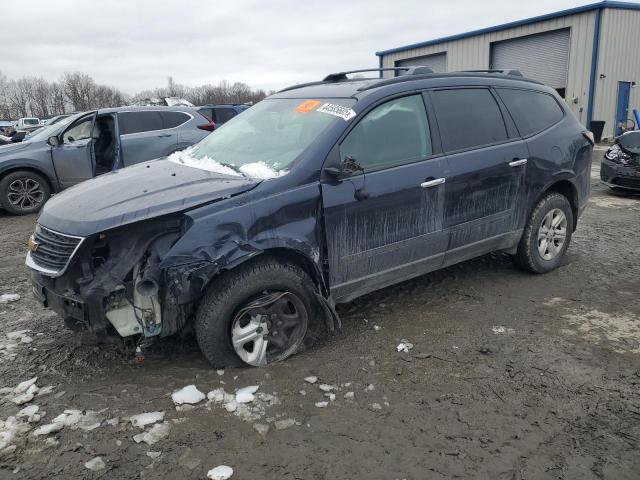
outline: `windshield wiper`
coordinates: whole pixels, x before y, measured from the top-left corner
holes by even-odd
[[[228,163],[222,162],[217,162],[221,165],[230,168],[243,176],[245,176],[241,170],[236,166]]]

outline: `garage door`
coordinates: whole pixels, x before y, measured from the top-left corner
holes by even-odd
[[[425,66],[430,68],[437,73],[443,73],[447,71],[446,66],[446,52],[442,53],[399,60],[395,62],[395,67],[420,66]]]
[[[521,71],[525,76],[539,81],[556,89],[562,89],[566,88],[568,62],[570,39],[570,29],[563,29],[492,43],[491,48],[491,69],[515,69]]]

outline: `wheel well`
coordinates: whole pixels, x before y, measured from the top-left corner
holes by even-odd
[[[264,250],[260,257],[267,256],[273,257],[285,262],[292,263],[303,269],[311,279],[316,286],[322,286],[322,290],[324,291],[324,282],[318,269],[311,259],[301,252],[287,248],[272,248]]]
[[[555,183],[548,188],[541,196],[549,192],[555,192],[560,194],[564,196],[568,199],[572,209],[573,217],[573,230],[575,230],[577,226],[578,216],[578,198],[577,191],[575,187],[570,181],[566,180],[562,180]]]
[[[51,193],[53,193],[57,191],[53,183],[49,177],[46,173],[36,168],[28,166],[15,166],[9,168],[5,170],[0,173],[0,180],[1,180],[8,175],[15,172],[22,171],[27,171],[35,173],[43,177],[46,181],[50,189]]]

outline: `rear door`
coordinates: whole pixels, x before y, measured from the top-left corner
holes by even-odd
[[[338,160],[353,157],[365,170],[340,181],[327,177],[322,181],[325,232],[329,259],[331,291],[337,301],[345,301],[365,293],[437,268],[441,265],[447,242],[447,234],[443,229],[444,187],[443,180],[446,176],[446,163],[437,143],[433,143],[422,95],[414,94],[382,103],[366,113],[333,152]]]
[[[450,171],[446,180],[444,228],[449,230],[450,235],[445,264],[450,264],[494,250],[511,246],[517,233],[524,206],[524,183],[528,152],[525,142],[520,139],[507,112],[489,88],[479,87],[434,90],[430,91]]]
[[[177,135],[176,130],[165,130],[162,117],[160,111],[142,110],[144,111],[124,111],[117,114],[123,160],[123,165],[127,166],[165,156],[177,146]]]
[[[92,150],[93,142],[91,135],[96,114],[93,113],[80,118],[70,125],[66,129],[61,136],[62,143],[51,148],[52,157],[55,170],[62,188],[66,188],[93,177],[94,173],[92,158]]]

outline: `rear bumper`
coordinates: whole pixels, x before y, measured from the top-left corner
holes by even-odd
[[[615,163],[605,158],[601,162],[600,177],[603,183],[611,188],[631,190],[636,191],[640,191],[640,167],[626,166]]]

